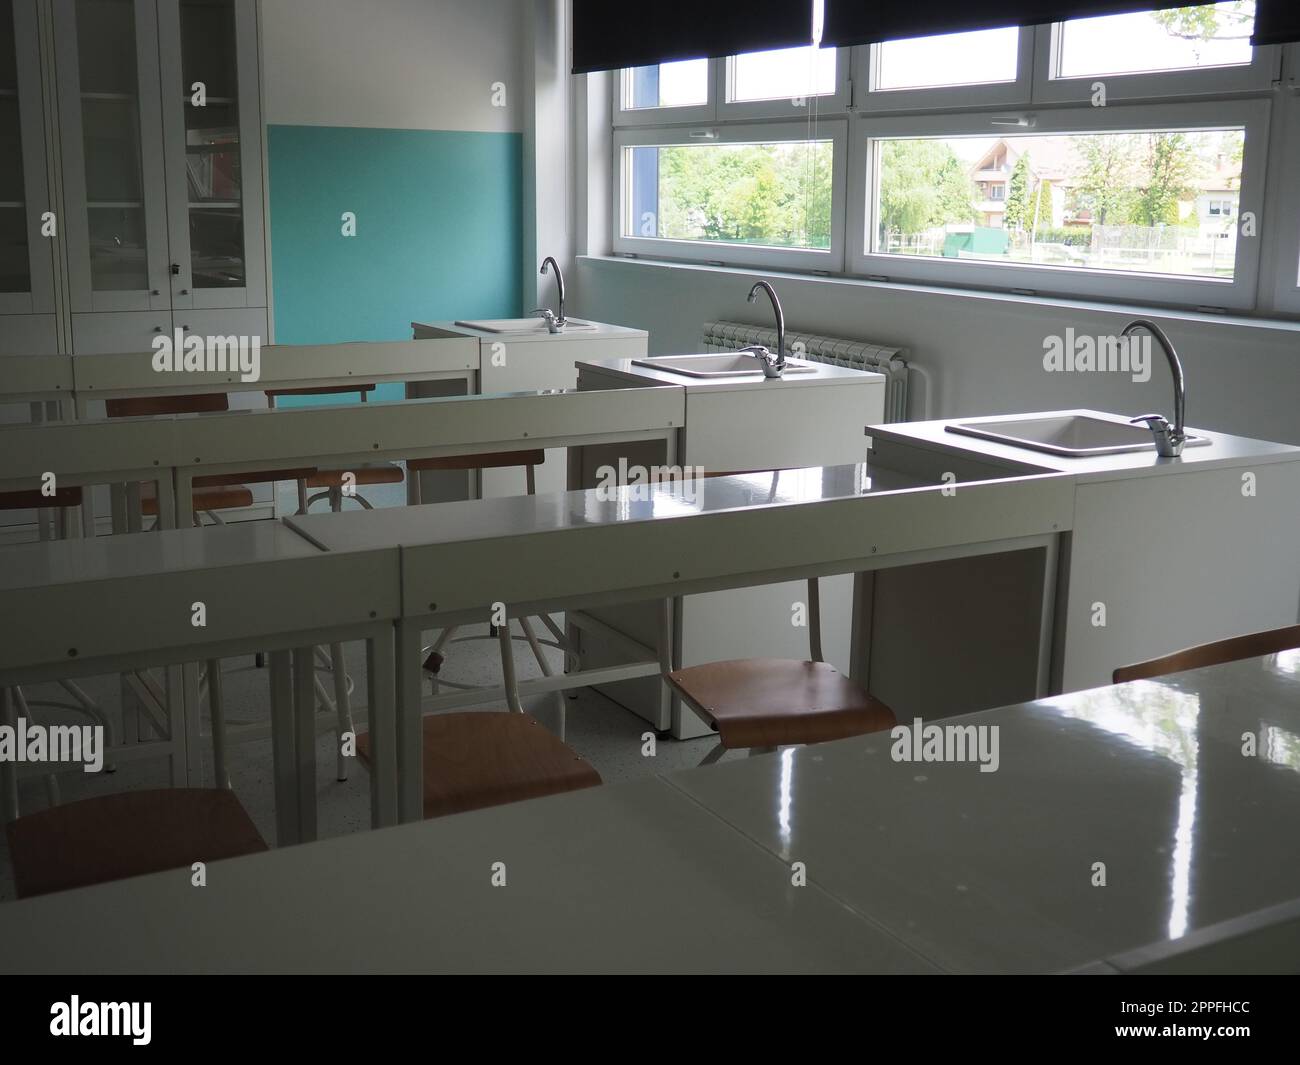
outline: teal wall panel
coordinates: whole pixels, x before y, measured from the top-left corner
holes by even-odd
[[[276,342],[305,344],[410,339],[410,321],[515,316],[521,312],[522,147],[520,134],[271,125],[268,129],[271,258]],[[356,213],[356,236],[342,236],[343,212]],[[383,398],[399,398],[399,386],[387,386]]]

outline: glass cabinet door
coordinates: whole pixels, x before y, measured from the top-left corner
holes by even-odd
[[[260,122],[257,93],[255,5],[249,0],[158,0],[164,130],[168,176],[169,225],[174,308],[224,308],[265,305]]]
[[[57,0],[54,6],[62,141],[72,306],[73,311],[104,311],[170,309],[171,297],[168,275],[165,184],[158,85],[158,51],[155,6],[152,0]]]
[[[57,231],[57,220],[47,221],[46,212],[51,211],[47,173],[39,65],[39,44],[35,0],[0,0],[0,313],[50,313],[54,311],[52,242]]]

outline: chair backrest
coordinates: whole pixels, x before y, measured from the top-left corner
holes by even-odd
[[[265,394],[271,407],[275,407],[277,398],[283,396],[307,396],[358,393],[362,403],[367,402],[368,393],[373,392],[376,386],[372,383],[333,386],[293,388],[266,390]]]
[[[228,411],[230,406],[228,396],[225,392],[171,396],[155,396],[135,397],[107,400],[106,405],[107,416],[111,418],[150,416]]]
[[[35,489],[0,492],[0,511],[52,509],[60,509],[81,506],[84,490],[79,486],[56,488],[54,495],[46,496],[40,489]]]
[[[1158,658],[1118,668],[1113,671],[1113,682],[1117,684],[1131,681],[1161,677],[1174,673],[1262,656],[1300,648],[1300,624],[1283,628],[1234,637],[1189,648]]]

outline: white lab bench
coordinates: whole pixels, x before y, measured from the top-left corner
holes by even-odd
[[[269,650],[278,838],[281,843],[315,838],[315,699],[311,647],[341,640],[366,640],[370,689],[370,729],[377,742],[376,771],[372,776],[372,815],[375,825],[393,823],[396,809],[392,682],[393,624],[399,609],[398,550],[372,550],[360,556],[323,552],[281,522],[256,522],[217,528],[175,530],[6,547],[0,577],[6,608],[0,627],[0,687],[168,666],[165,696],[152,723],[160,741],[123,745],[108,753],[109,760],[168,756],[175,785],[199,782],[201,731],[196,662]],[[195,603],[204,605],[205,624],[193,624]],[[9,780],[5,797],[14,800],[13,785]],[[291,681],[289,655],[296,659]]]
[[[576,388],[578,375],[576,365],[581,360],[644,356],[648,348],[647,331],[605,323],[570,319],[571,324],[552,335],[541,318],[510,320],[411,322],[416,340],[473,344],[476,349],[477,385],[469,391],[484,394]],[[476,478],[462,473],[433,472],[421,474],[422,499],[425,503],[465,498],[508,496],[522,492],[522,477],[517,469],[484,470]],[[568,487],[566,454],[563,447],[548,447],[545,463],[535,471],[538,493],[565,491]],[[448,386],[414,379],[407,392],[410,398],[449,394]]]
[[[687,426],[676,461],[708,473],[837,465],[865,461],[868,445],[861,429],[884,418],[885,378],[879,374],[812,362],[811,370],[773,379],[750,375],[698,378],[639,363],[635,357],[583,361],[578,368],[580,390],[646,389],[673,385],[685,392]],[[762,654],[799,659],[808,654],[807,629],[791,625],[793,605],[807,601],[805,586],[793,583],[694,596],[680,604],[678,623],[680,663],[685,666]],[[846,673],[850,668],[853,578],[838,575],[823,582],[820,590],[824,650],[827,660]],[[604,693],[682,739],[705,734],[705,726],[693,714],[665,721],[654,686],[639,680],[602,687]],[[645,636],[653,624],[642,607],[624,606],[600,612],[598,618],[622,634]],[[599,465],[615,465],[623,450],[588,448],[578,484],[596,484]],[[594,660],[616,662],[623,657],[619,647],[595,632],[582,633],[583,648]],[[649,468],[663,459],[644,447],[629,459]]]
[[[1019,658],[1007,664],[1001,690],[1047,693],[1057,538],[1070,525],[1073,489],[1070,479],[1054,475],[1005,479],[948,498],[942,486],[885,469],[860,464],[711,479],[700,485],[694,499],[683,498],[682,486],[660,486],[641,499],[631,487],[606,500],[596,490],[287,518],[306,538],[328,550],[358,555],[371,550],[401,546],[402,611],[398,632],[398,738],[402,817],[419,818],[421,807],[419,648],[421,631],[488,619],[499,601],[513,618],[547,609],[595,615],[612,604],[642,603],[655,620],[648,634],[629,636],[643,651],[612,664],[583,657],[584,684],[600,683],[601,670],[626,669],[633,660],[654,692],[666,725],[683,710],[666,698],[658,674],[681,658],[663,654],[676,629],[665,631],[656,604],[666,599],[837,574],[868,574],[874,570],[958,558],[1023,556],[1032,576],[1008,598],[1007,610],[1029,614]],[[870,581],[858,576],[853,619],[854,669],[866,668],[871,637]],[[559,677],[523,687],[529,692],[577,686],[578,678]],[[981,637],[975,632],[970,641],[979,654]],[[574,620],[584,635],[594,630]]]
[[[972,764],[893,762],[888,735],[878,734],[213,863],[205,890],[191,888],[187,868],[0,906],[0,968],[17,973],[270,972],[1009,972],[1202,973],[1293,971],[1300,947],[1300,849],[1278,845],[1278,826],[1292,822],[1300,805],[1300,780],[1284,746],[1254,759],[1240,756],[1240,735],[1268,728],[1300,733],[1300,674],[1294,653],[993,710],[960,722],[1000,728],[1000,770],[984,775]],[[1097,861],[1107,863],[1107,887],[1092,886]],[[792,886],[795,861],[803,863],[808,886]]]

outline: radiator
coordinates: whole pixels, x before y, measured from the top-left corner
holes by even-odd
[[[879,373],[886,377],[884,416],[886,423],[908,421],[908,388],[910,367],[905,357],[906,349],[878,345],[867,342],[796,332],[786,332],[786,353],[808,361]],[[703,339],[705,352],[731,352],[750,345],[761,345],[775,351],[777,344],[776,329],[726,321],[705,322]]]

